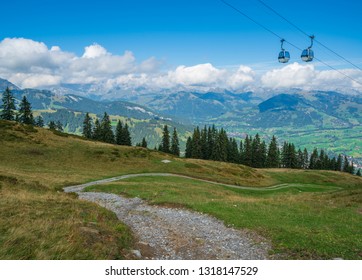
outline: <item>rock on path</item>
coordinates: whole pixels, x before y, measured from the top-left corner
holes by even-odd
[[[147,259],[171,259],[175,260],[198,259],[267,259],[270,247],[267,242],[262,241],[255,242],[256,235],[249,233],[245,231],[228,228],[220,221],[207,215],[183,209],[179,209],[148,205],[146,202],[138,198],[125,198],[114,194],[95,192],[78,192],[80,198],[86,200],[94,202],[114,212],[118,217],[122,221],[131,228],[138,241],[137,246],[143,257]]]

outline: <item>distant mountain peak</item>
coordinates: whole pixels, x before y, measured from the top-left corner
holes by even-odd
[[[20,90],[20,88],[15,85],[7,80],[5,79],[0,78],[0,91],[4,91],[7,87],[11,90]]]
[[[291,110],[295,110],[296,106],[304,103],[302,97],[300,97],[296,95],[286,94],[283,93],[272,97],[261,103],[258,106],[261,113],[268,111],[277,111],[286,110],[290,111]]]

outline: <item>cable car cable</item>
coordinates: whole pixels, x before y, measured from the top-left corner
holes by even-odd
[[[273,31],[262,24],[258,22],[239,9],[227,2],[223,0],[219,0],[223,3],[239,13],[267,31],[275,36],[281,40],[282,40],[284,39],[283,38]],[[362,86],[362,83],[353,78],[330,65],[321,60],[316,57],[313,58],[331,69],[337,72],[355,82],[361,86]],[[301,51],[303,51],[302,49],[290,42],[286,40],[283,40],[295,48]],[[311,36],[303,32],[303,34],[305,34],[309,37]]]
[[[273,8],[261,0],[257,0],[257,1],[270,10],[278,16],[284,20],[306,36],[310,37],[310,35],[308,34],[292,22],[286,18]],[[325,45],[316,39],[313,40],[323,47],[348,63],[358,69],[362,71],[362,68],[361,68],[341,55],[336,52]]]

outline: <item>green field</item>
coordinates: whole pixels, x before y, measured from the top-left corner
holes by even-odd
[[[260,191],[252,190],[240,190],[188,179],[172,177],[138,177],[124,180],[110,184],[88,187],[87,191],[96,191],[109,192],[134,197],[140,197],[154,204],[175,207],[185,207],[197,211],[210,214],[222,220],[229,226],[254,230],[273,241],[273,250],[270,254],[283,258],[308,259],[329,259],[333,258],[356,259],[362,258],[362,242],[361,233],[362,216],[358,212],[358,205],[361,206],[362,189],[338,190],[327,183],[321,185],[313,184],[290,184],[290,188]]]
[[[213,215],[234,227],[251,229],[271,240],[274,249],[271,253],[280,258],[295,259],[327,259],[340,257],[348,259],[361,259],[362,245],[361,237],[362,211],[362,178],[339,172],[271,169],[254,169],[240,165],[209,161],[175,158],[169,155],[141,148],[118,146],[85,140],[79,137],[4,121],[0,122],[0,259],[116,259],[129,258],[128,249],[132,247],[132,233],[110,212],[92,203],[78,200],[75,195],[63,193],[62,187],[130,173],[164,172],[180,174],[221,183],[259,188],[281,184],[291,184],[290,188],[268,191],[239,190],[189,179],[153,177],[134,178],[109,184],[100,188],[130,196],[140,196],[151,203],[185,207]],[[162,163],[163,158],[171,160],[169,164]]]

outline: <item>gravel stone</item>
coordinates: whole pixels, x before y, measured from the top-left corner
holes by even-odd
[[[163,260],[177,260],[208,259],[215,260],[238,259],[249,260],[268,259],[268,252],[271,248],[270,243],[262,237],[253,232],[246,230],[239,230],[227,227],[220,221],[215,218],[208,215],[183,209],[162,207],[150,205],[146,202],[139,198],[127,198],[114,194],[98,192],[82,192],[85,187],[92,185],[105,183],[133,177],[146,176],[143,174],[131,174],[92,182],[85,184],[63,188],[65,192],[76,192],[81,199],[94,202],[114,212],[120,220],[130,227],[138,242],[134,251],[139,251],[141,258]],[[176,176],[176,175],[160,173],[154,174],[151,173],[147,175],[164,176]]]

